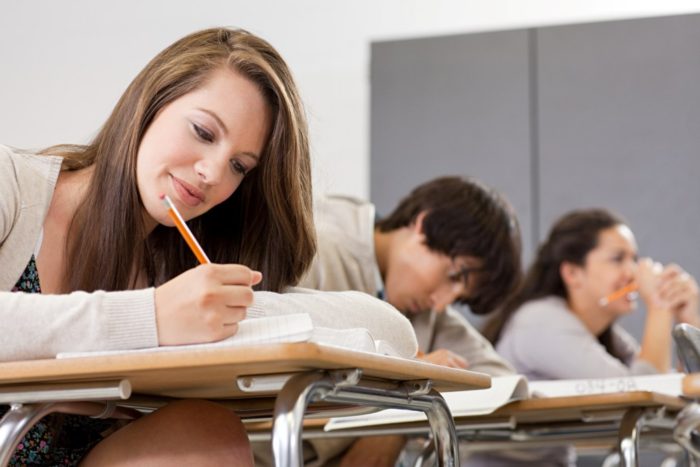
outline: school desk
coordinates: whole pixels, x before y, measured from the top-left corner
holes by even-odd
[[[55,412],[124,417],[134,416],[132,409],[149,410],[163,404],[170,398],[201,398],[220,401],[236,409],[241,417],[273,415],[272,440],[276,466],[300,466],[302,453],[300,446],[304,416],[306,412],[324,410],[330,403],[345,407],[405,408],[426,413],[441,465],[460,465],[454,423],[440,391],[479,389],[490,387],[490,377],[479,373],[447,368],[419,361],[391,357],[308,343],[263,345],[224,349],[203,349],[0,363],[0,404],[8,404],[12,407],[0,421],[0,467],[4,467],[22,436],[44,415]]]
[[[698,437],[691,434],[700,427],[700,407],[692,399],[700,397],[700,373],[685,376],[683,383],[683,398],[645,391],[641,391],[531,399],[512,402],[487,415],[456,417],[455,423],[458,439],[468,441],[465,445],[466,451],[504,451],[509,449],[547,447],[573,444],[579,448],[610,448],[616,446],[620,454],[622,466],[638,466],[640,438],[648,445],[671,451],[678,450],[678,444],[695,456],[699,455]],[[428,434],[427,422],[416,422],[353,428],[323,432],[323,420],[308,420],[305,438],[316,438],[394,434],[419,436]],[[247,424],[251,439],[265,439],[270,428],[263,423]]]

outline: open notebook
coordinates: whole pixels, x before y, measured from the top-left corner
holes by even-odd
[[[512,376],[491,377],[491,387],[487,389],[450,392],[444,393],[443,396],[454,418],[461,416],[468,416],[485,415],[491,413],[500,407],[512,401],[529,398],[529,391],[527,381],[522,375],[510,375]],[[361,427],[410,422],[428,420],[423,412],[394,409],[388,409],[368,414],[353,416],[333,418],[325,425],[324,430],[329,431]]]
[[[375,341],[368,330],[363,328],[341,329],[333,329],[314,326],[308,314],[304,313],[257,317],[249,317],[240,322],[238,331],[235,335],[223,340],[209,343],[158,347],[129,350],[70,352],[59,353],[56,358],[71,358],[78,357],[143,353],[165,352],[177,350],[188,350],[192,351],[225,348],[230,348],[261,344],[311,342],[327,346],[340,347],[353,350],[395,356],[399,354],[387,343],[379,340]]]

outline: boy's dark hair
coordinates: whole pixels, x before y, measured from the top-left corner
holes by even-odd
[[[472,296],[457,302],[469,305],[473,313],[485,314],[499,307],[519,281],[521,273],[521,240],[518,222],[511,207],[501,195],[472,178],[451,177],[438,178],[418,186],[400,202],[393,212],[376,223],[376,227],[383,233],[411,225],[422,211],[426,213],[422,223],[422,229],[429,249],[452,257],[469,256],[480,259],[483,264],[476,275],[477,281]]]

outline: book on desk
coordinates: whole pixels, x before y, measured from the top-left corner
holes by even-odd
[[[233,336],[216,342],[125,350],[94,351],[80,352],[64,352],[57,355],[58,359],[141,353],[158,353],[162,352],[188,350],[192,351],[212,349],[231,348],[262,344],[309,342],[326,346],[337,347],[363,352],[394,356],[399,355],[387,342],[374,339],[368,330],[364,328],[334,329],[314,326],[308,314],[304,313],[297,314],[266,316],[250,316],[239,323],[239,329]]]

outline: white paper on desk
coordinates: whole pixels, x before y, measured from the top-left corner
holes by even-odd
[[[400,356],[387,341],[380,340],[375,341],[370,332],[365,328],[336,329],[321,327],[316,327],[313,331],[312,335],[309,341],[315,343],[325,346],[342,348],[356,351],[393,356]]]
[[[472,416],[489,414],[509,402],[516,400],[525,399],[529,397],[528,383],[522,375],[510,375],[512,376],[491,377],[491,387],[487,389],[450,392],[446,392],[442,394],[454,418],[461,416]],[[364,415],[332,418],[324,427],[324,431],[330,431],[360,427],[412,422],[427,420],[423,412],[395,409],[388,409]]]
[[[682,392],[682,380],[685,375],[681,373],[671,373],[666,374],[622,377],[604,378],[537,381],[529,382],[533,397],[558,397],[613,393],[639,391],[648,391],[675,396],[680,396]]]
[[[241,321],[237,333],[230,337],[220,341],[208,343],[172,346],[126,350],[83,352],[66,352],[57,354],[57,358],[67,358],[142,353],[163,352],[181,350],[197,350],[240,347],[247,345],[281,343],[304,342],[310,339],[314,330],[311,319],[307,313],[281,315],[257,318],[248,318]]]

